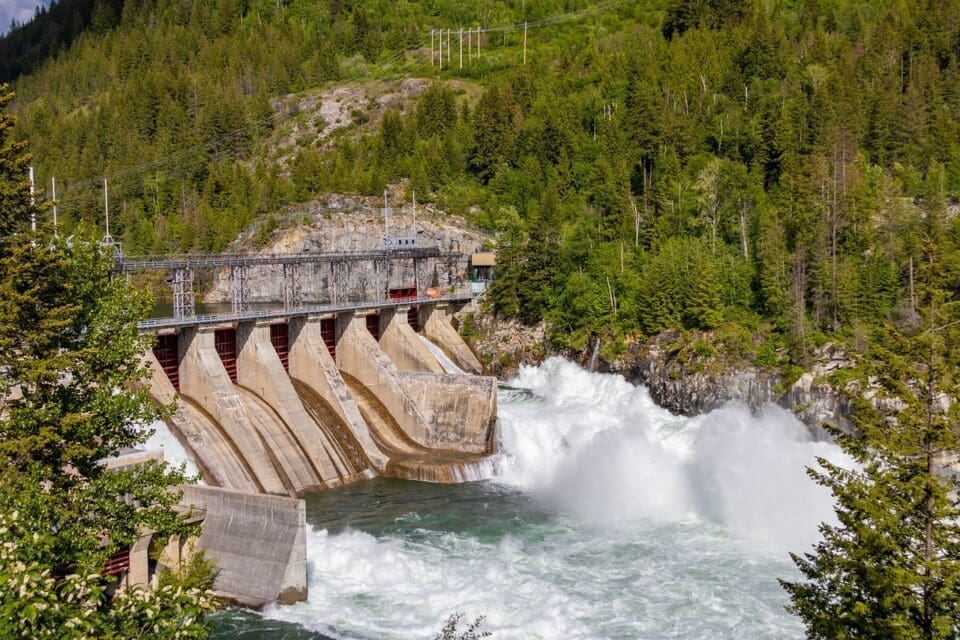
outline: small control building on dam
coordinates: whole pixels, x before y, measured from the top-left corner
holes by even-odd
[[[202,470],[205,486],[188,487],[184,501],[205,510],[200,546],[219,566],[215,587],[224,597],[257,607],[277,598],[290,602],[306,596],[305,508],[297,496],[380,475],[436,482],[456,482],[479,478],[485,458],[492,452],[496,414],[496,379],[480,375],[482,366],[450,322],[452,313],[473,301],[473,294],[459,283],[467,265],[462,256],[433,249],[390,249],[362,253],[253,256],[184,256],[161,258],[117,258],[118,271],[167,270],[174,295],[174,317],[144,320],[140,330],[156,334],[155,347],[144,356],[152,374],[149,391],[158,402],[176,406],[168,427]],[[230,269],[233,296],[230,312],[202,316],[194,312],[192,285],[194,269]],[[248,270],[265,267],[282,273],[284,300],[281,308],[252,310],[244,301],[244,281]],[[328,291],[326,299],[307,303],[298,297],[303,278],[321,278]],[[359,269],[373,276],[374,286],[358,292],[342,285]]]

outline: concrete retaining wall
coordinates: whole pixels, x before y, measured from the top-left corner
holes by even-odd
[[[329,487],[339,485],[342,481],[335,458],[334,448],[308,414],[292,385],[284,368],[271,342],[269,324],[253,323],[241,323],[237,331],[238,351],[238,383],[260,397],[279,415],[293,441],[285,437],[280,445],[288,448],[284,451],[274,451],[275,455],[285,460],[285,468],[297,493],[320,487],[321,483]]]
[[[408,307],[400,307],[395,309],[385,309],[380,312],[382,333],[379,343],[381,348],[399,369],[406,371],[414,371],[440,373],[444,373],[443,368],[409,324],[407,315]]]
[[[386,467],[388,459],[377,447],[372,438],[369,429],[360,412],[323,340],[321,332],[320,319],[310,319],[303,317],[290,320],[289,331],[290,342],[289,363],[290,376],[303,382],[322,398],[336,413],[360,447],[364,455],[377,471],[382,472]]]
[[[213,586],[218,595],[245,606],[258,608],[275,601],[285,604],[307,600],[307,566],[305,505],[303,500],[275,496],[255,495],[215,488],[191,485],[183,487],[182,504],[206,510],[198,545],[215,564],[217,571]]]
[[[466,343],[450,323],[447,305],[438,304],[420,309],[422,314],[426,316],[426,320],[423,324],[423,332],[425,336],[437,345],[462,369],[467,373],[482,374],[482,365]]]
[[[180,381],[181,393],[195,401],[222,429],[231,446],[255,479],[259,489],[267,493],[286,494],[291,490],[286,480],[281,478],[271,458],[272,451],[258,430],[258,426],[248,414],[215,349],[213,329],[186,329],[180,336]],[[278,442],[270,442],[271,446],[277,446]]]

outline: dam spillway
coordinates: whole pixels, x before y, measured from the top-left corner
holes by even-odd
[[[497,380],[480,375],[480,364],[450,322],[451,312],[473,302],[476,294],[464,282],[463,254],[417,247],[327,254],[323,253],[117,258],[116,272],[167,271],[173,301],[172,316],[140,321],[140,331],[155,335],[154,348],[144,356],[153,399],[173,409],[167,421],[170,431],[202,473],[205,487],[185,487],[182,505],[203,511],[203,533],[197,543],[218,566],[213,589],[231,601],[258,608],[272,600],[293,601],[306,597],[304,495],[379,476],[444,483],[483,478],[493,446],[497,409]],[[197,313],[193,284],[196,270],[213,269],[230,281],[230,311],[212,314]],[[250,308],[249,277],[272,269],[283,276],[259,274],[282,292],[282,307]],[[421,289],[430,278],[432,289]]]
[[[432,327],[435,344],[455,362],[473,365],[463,354],[471,351],[449,323],[445,304],[423,304],[313,316],[304,315],[208,326],[188,326],[160,336],[146,360],[153,371],[151,391],[157,401],[176,404],[169,428],[195,459],[208,484],[232,490],[294,496],[380,475],[438,482],[455,482],[477,476],[475,469],[492,450],[496,410],[496,380],[490,377],[447,373],[415,329]]]

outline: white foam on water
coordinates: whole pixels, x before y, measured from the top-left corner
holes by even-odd
[[[754,416],[744,408],[728,407],[693,419],[675,416],[653,404],[645,388],[633,386],[618,376],[590,373],[569,362],[552,358],[539,367],[525,367],[500,395],[500,452],[493,465],[493,479],[552,505],[558,515],[545,524],[525,524],[493,541],[463,532],[416,531],[416,535],[375,537],[360,531],[311,530],[308,537],[309,602],[265,610],[268,617],[294,622],[338,638],[363,639],[433,638],[450,612],[465,611],[468,618],[483,614],[496,640],[618,638],[802,638],[802,626],[782,609],[787,599],[776,578],[796,576],[785,550],[802,550],[817,539],[817,523],[833,518],[830,495],[806,477],[805,468],[818,456],[845,463],[836,446],[814,441],[794,416],[773,406]]]
[[[437,345],[431,341],[424,335],[418,334],[420,338],[431,353],[437,360],[446,373],[451,374],[465,374],[465,372]]]
[[[554,357],[539,367],[523,367],[511,386],[527,389],[545,400],[539,404],[502,405],[500,415],[502,452],[498,480],[549,496],[558,506],[593,522],[705,519],[721,525],[741,537],[788,549],[817,540],[819,522],[833,519],[833,501],[828,491],[809,480],[805,470],[819,456],[844,464],[850,463],[833,443],[815,441],[795,416],[773,405],[755,415],[743,407],[731,406],[693,418],[675,416],[654,404],[645,388],[631,385],[620,376],[592,374],[569,362]]]

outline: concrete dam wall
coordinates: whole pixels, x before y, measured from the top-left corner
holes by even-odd
[[[470,359],[473,355],[436,304],[415,309],[401,307],[361,313],[348,312],[323,317],[295,316],[284,322],[243,322],[227,325],[190,327],[158,338],[158,348],[145,357],[152,371],[151,393],[159,402],[174,403],[175,411],[168,421],[172,432],[195,459],[208,485],[244,492],[296,496],[379,475],[451,483],[477,476],[480,463],[491,452],[496,415],[496,379],[487,376],[447,374],[416,332],[422,322],[442,351],[468,370],[479,370]]]
[[[207,486],[184,486],[183,505],[203,514],[202,534],[196,544],[216,563],[215,591],[230,601],[258,608],[272,601],[291,602],[306,598],[305,504],[296,496],[379,475],[436,482],[458,482],[479,478],[482,462],[492,451],[496,412],[496,379],[475,374],[447,374],[417,331],[429,332],[436,346],[467,371],[479,371],[479,364],[449,322],[445,311],[425,305],[322,316],[293,315],[283,321],[234,323],[210,326],[191,326],[157,336],[156,347],[143,357],[151,372],[150,391],[155,400],[174,408],[168,422],[170,430],[194,459]]]

